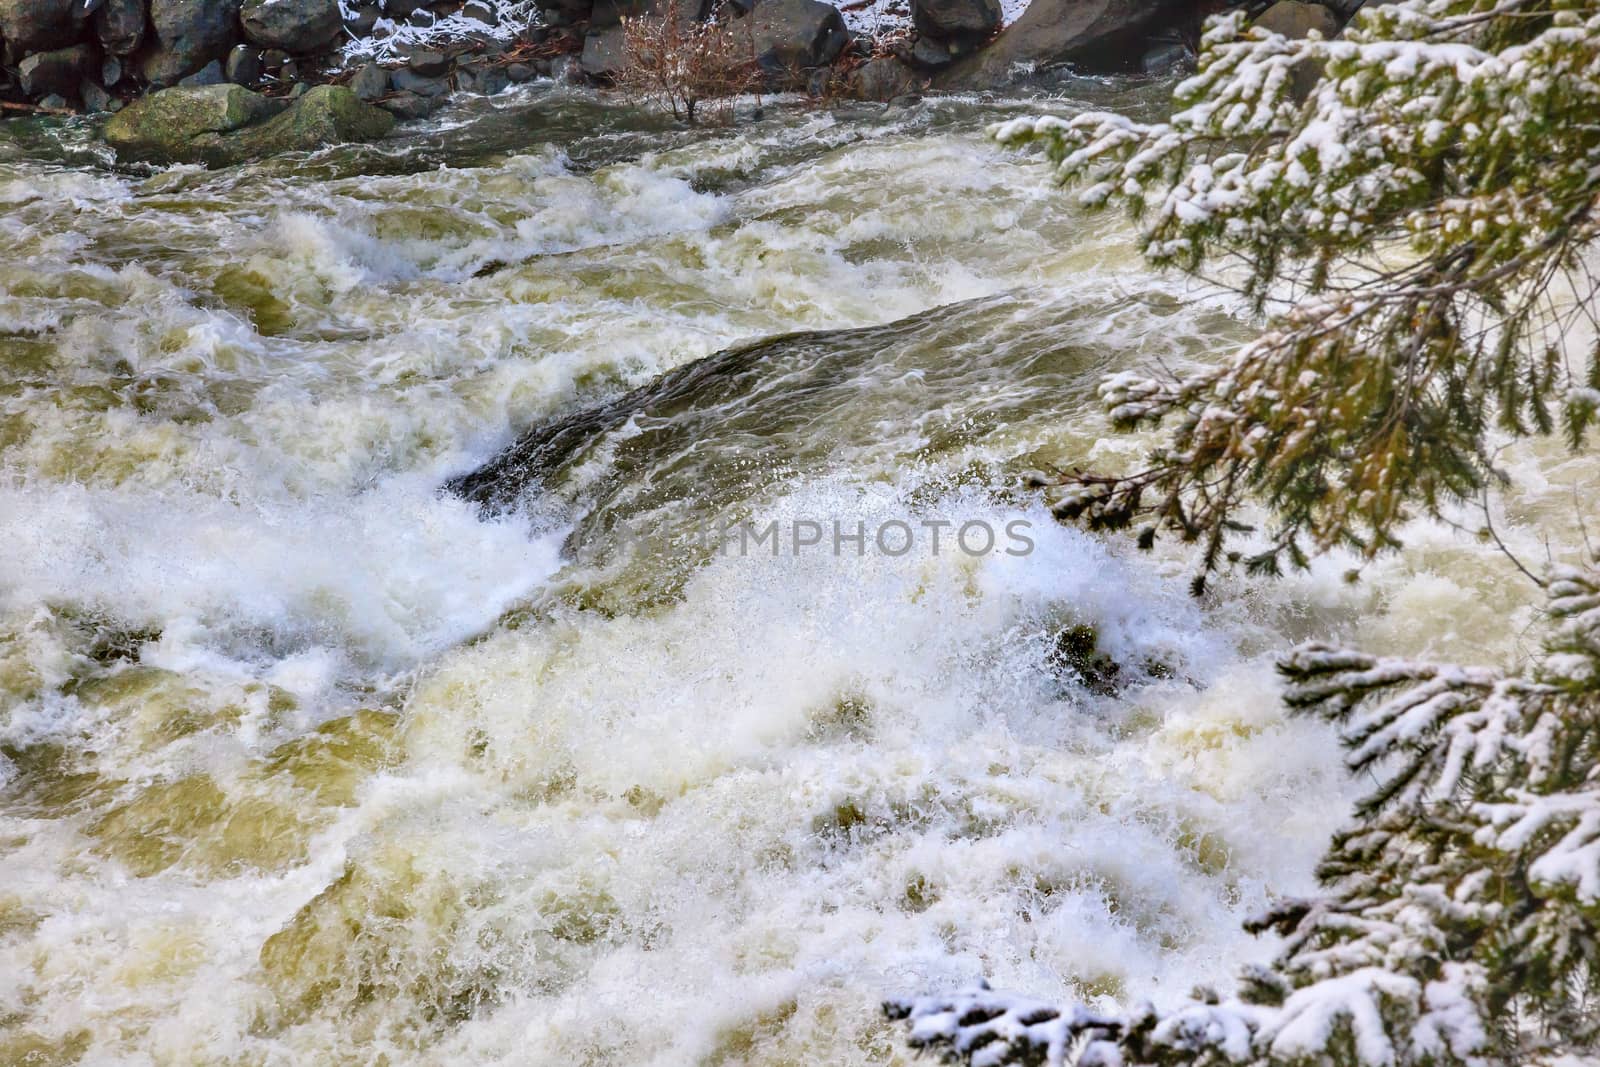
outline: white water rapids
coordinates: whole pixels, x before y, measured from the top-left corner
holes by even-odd
[[[1142,442],[1108,435],[1092,395],[1100,374],[1150,362],[1220,359],[1252,328],[1233,306],[1143,268],[1125,222],[1079,213],[1037,159],[993,147],[985,123],[1075,101],[935,102],[885,113],[783,110],[727,130],[682,131],[545,87],[456,107],[386,143],[217,172],[110,170],[75,125],[11,123],[0,138],[0,1063],[909,1064],[879,999],[973,980],[1095,1002],[1174,998],[1273,951],[1238,926],[1273,895],[1309,890],[1314,860],[1352,795],[1328,733],[1280,709],[1271,659],[1299,639],[1501,663],[1518,654],[1536,593],[1490,545],[1436,526],[1349,585],[1340,559],[1273,584],[1227,578],[1202,602],[1187,597],[1182,551],[1147,557],[1056,524],[1019,479],[1033,465],[1126,461]],[[1031,554],[658,555],[619,564],[577,552],[574,532],[615,522],[661,530],[725,512],[757,520],[1031,522]],[[797,331],[666,398],[640,393],[637,409],[563,453],[510,511],[484,513],[439,486],[489,460],[527,429],[600,405],[723,349]],[[1515,453],[1526,486],[1505,515],[1509,539],[1538,556],[1532,524],[1564,512],[1581,471],[1552,451]],[[1051,657],[1057,634],[1082,625],[1121,668],[1115,686],[1088,685]]]

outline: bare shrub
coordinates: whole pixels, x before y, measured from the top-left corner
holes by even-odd
[[[667,0],[652,14],[623,19],[623,66],[615,77],[615,88],[634,99],[666,106],[675,118],[695,123],[706,110],[723,119],[731,115],[731,98],[757,88],[761,78],[748,28],[742,33],[715,13],[713,19],[702,21],[683,14],[679,0]]]

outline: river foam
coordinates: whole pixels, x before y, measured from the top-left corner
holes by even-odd
[[[1336,559],[1272,586],[1229,581],[1203,603],[1188,597],[1181,550],[1143,556],[1058,525],[1019,481],[1027,466],[1124,462],[1142,442],[1108,435],[1090,397],[1098,374],[1144,362],[1215,359],[1250,331],[1234,305],[1144,273],[1123,223],[1077,213],[1037,159],[1001,153],[980,136],[987,118],[1070,102],[948,102],[874,115],[782,112],[730,131],[681,131],[545,86],[475,103],[387,143],[218,172],[113,173],[89,166],[70,123],[1,151],[0,557],[0,1062],[47,1054],[60,1062],[764,1064],[910,1062],[878,1000],[985,977],[1046,996],[1174,998],[1272,950],[1240,932],[1241,918],[1277,894],[1300,891],[1350,792],[1327,734],[1279,707],[1271,657],[1300,638],[1370,640],[1390,649],[1497,659],[1516,654],[1503,620],[1531,617],[1531,595],[1490,545],[1437,528],[1351,586]],[[719,554],[670,536],[640,556],[588,550],[624,529],[675,534],[712,518],[776,524],[1027,523],[1031,552],[831,550]],[[534,425],[595,423],[497,510],[439,491]],[[1548,516],[1584,471],[1560,469],[1507,515],[1507,536],[1531,548],[1519,518]]]

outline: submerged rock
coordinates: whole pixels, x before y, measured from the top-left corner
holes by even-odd
[[[387,134],[394,124],[393,116],[360,100],[351,90],[342,86],[317,86],[286,107],[281,101],[274,101],[236,85],[220,85],[194,89],[181,88],[159,91],[128,107],[108,122],[103,134],[120,156],[159,162],[201,162],[224,165],[296,150],[308,150],[332,143],[375,140]]]

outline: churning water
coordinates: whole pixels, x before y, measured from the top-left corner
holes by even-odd
[[[1092,397],[1101,374],[1147,363],[1222,359],[1252,328],[1236,306],[1145,270],[1122,221],[1079,213],[1037,160],[989,145],[987,122],[1075,100],[945,101],[885,112],[776,109],[726,130],[685,131],[554,88],[464,105],[387,143],[218,172],[112,170],[80,126],[9,124],[0,142],[0,1063],[880,1064],[909,1062],[877,1001],[976,978],[1065,998],[1175,997],[1272,951],[1237,925],[1273,894],[1308,889],[1310,866],[1350,793],[1327,734],[1279,710],[1271,657],[1307,637],[1497,662],[1515,655],[1534,591],[1474,537],[1434,528],[1350,586],[1338,560],[1270,586],[1226,579],[1201,603],[1186,596],[1182,553],[1146,557],[1059,526],[1021,482],[1028,468],[1128,461],[1141,442],[1108,436]],[[1028,524],[1032,552],[842,551],[717,552],[687,531],[725,520],[765,525]],[[1507,528],[1561,512],[1582,472],[1531,452]],[[622,529],[650,536],[650,551],[607,552]],[[522,452],[445,492],[531,430]],[[1061,633],[1097,640],[1095,655],[1062,655]],[[1114,106],[1143,107],[1139,96],[1083,86]]]

